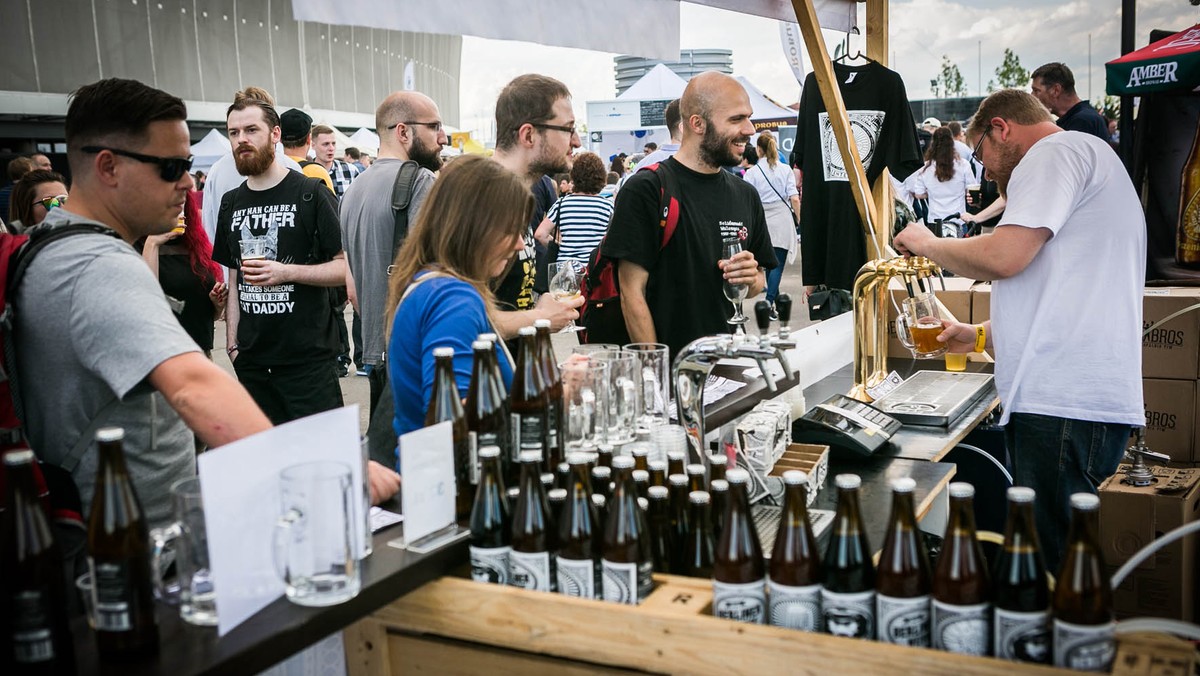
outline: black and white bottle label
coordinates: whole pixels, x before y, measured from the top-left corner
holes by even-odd
[[[52,660],[55,656],[51,629],[52,611],[49,593],[45,588],[21,590],[13,594],[10,619],[13,655],[18,664],[35,664]]]
[[[991,604],[987,603],[967,605],[957,605],[933,600],[933,647],[955,653],[981,656],[990,654],[990,626]]]
[[[535,591],[552,591],[552,574],[550,562],[550,554],[546,552],[529,553],[514,551],[509,554],[510,569],[509,585]]]
[[[1055,619],[1053,625],[1054,666],[1084,671],[1108,672],[1115,655],[1114,622],[1098,625],[1079,625]]]
[[[1051,655],[1050,615],[1048,610],[1031,612],[1012,611],[995,608],[993,623],[993,646],[994,656],[998,658],[1033,663],[1049,663]]]
[[[132,582],[128,562],[98,562],[89,557],[89,563],[95,588],[95,630],[100,631],[110,631],[119,632],[132,630],[133,626],[131,614],[132,610],[133,593]]]
[[[821,632],[821,585],[796,586],[780,585],[769,579],[767,583],[769,611],[769,624],[776,626],[812,632]]]
[[[519,445],[522,450],[541,450],[545,453],[549,453],[549,449],[543,449],[546,440],[543,435],[545,431],[545,414],[519,415]],[[547,460],[544,454],[543,461]]]
[[[596,598],[596,565],[593,559],[576,560],[557,556],[556,561],[556,569],[559,593],[569,596],[592,599]]]
[[[478,457],[479,441],[478,436],[476,432],[468,432],[468,471],[469,481],[472,486],[478,486],[481,473],[481,465]]]
[[[603,592],[603,600],[611,602],[632,605],[638,604],[639,588],[638,563],[624,563],[602,560]]]
[[[519,462],[519,454],[521,450],[520,440],[521,438],[521,416],[517,413],[510,413],[510,427],[509,431],[511,455],[511,460],[514,464]]]
[[[877,611],[877,628],[878,640],[882,642],[915,647],[930,647],[931,600],[929,595],[909,598],[901,598],[878,594],[876,599]]]
[[[510,573],[510,561],[511,547],[486,548],[470,546],[470,554],[471,574],[474,581],[486,583],[506,585],[509,581]]]
[[[873,639],[875,635],[875,591],[843,593],[822,589],[822,609],[825,631],[831,635],[855,638]]]
[[[713,580],[713,591],[712,612],[715,617],[753,624],[764,624],[766,617],[766,588],[764,580],[748,583],[725,583]]]

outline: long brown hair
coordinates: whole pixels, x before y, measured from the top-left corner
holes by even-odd
[[[759,135],[756,143],[758,148],[758,154],[760,159],[765,158],[768,162],[770,168],[774,169],[778,162],[778,155],[777,144],[772,134],[768,132],[764,132]]]
[[[481,294],[491,314],[496,304],[489,285],[493,252],[502,241],[511,239],[526,230],[534,208],[534,199],[531,191],[516,175],[495,162],[482,156],[470,155],[455,159],[440,174],[393,262],[393,271],[390,276],[387,320],[385,325],[389,327],[404,292],[419,272],[429,269],[450,275],[470,284]]]
[[[930,144],[925,153],[926,166],[932,161],[935,165],[935,176],[939,182],[945,182],[951,180],[955,173],[955,161],[958,156],[954,143],[953,135],[947,127],[940,127],[933,132]]]

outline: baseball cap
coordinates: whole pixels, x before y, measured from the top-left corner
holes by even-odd
[[[941,121],[934,117],[927,117],[922,123],[922,127],[935,127],[933,128],[941,127],[942,125]]]
[[[293,108],[283,113],[280,117],[281,141],[303,141],[311,131],[313,119],[300,108]]]

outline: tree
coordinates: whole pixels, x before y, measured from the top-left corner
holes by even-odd
[[[1093,102],[1093,107],[1102,115],[1108,119],[1118,119],[1120,114],[1120,107],[1121,101],[1120,97],[1106,95],[1099,99]]]
[[[942,98],[961,97],[967,94],[964,79],[957,65],[952,63],[947,56],[943,54],[943,59],[939,76],[934,82],[933,88],[935,97]]]
[[[1027,86],[1030,80],[1030,75],[1028,70],[1022,67],[1019,58],[1010,48],[1005,48],[1002,63],[995,70],[996,80],[989,80],[987,90],[989,94],[1001,88],[1023,88]]]

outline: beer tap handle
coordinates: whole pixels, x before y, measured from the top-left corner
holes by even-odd
[[[786,327],[790,325],[790,320],[792,309],[792,300],[789,294],[785,293],[781,293],[777,296],[775,304],[777,313],[781,327]]]
[[[759,332],[760,341],[764,341],[767,339],[770,327],[770,303],[765,300],[760,300],[755,303],[754,311],[756,322]]]

